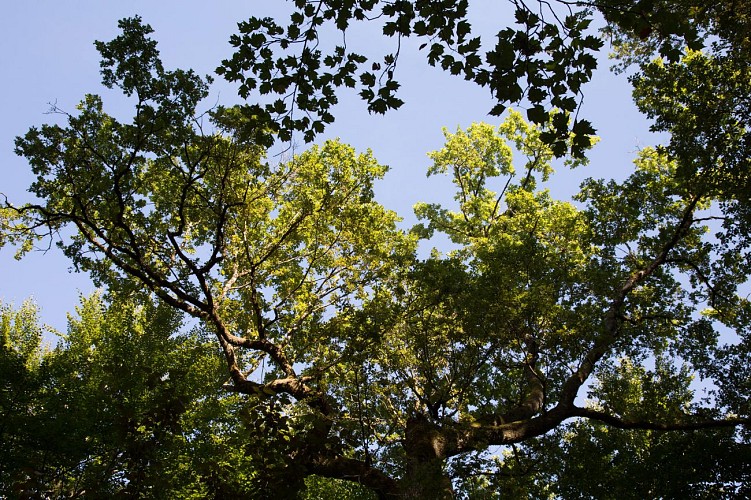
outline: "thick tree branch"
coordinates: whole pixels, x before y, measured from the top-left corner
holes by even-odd
[[[370,466],[361,461],[343,457],[325,458],[315,459],[308,467],[310,472],[321,476],[355,482],[369,488],[377,494],[379,499],[384,499],[395,498],[399,496],[399,489],[396,481],[381,471]]]
[[[413,426],[411,447],[415,450],[422,450],[424,456],[429,449],[434,457],[446,458],[471,451],[483,449],[490,445],[497,446],[508,445],[521,442],[531,438],[543,435],[561,424],[565,420],[574,416],[569,409],[557,407],[552,410],[533,417],[506,423],[488,424],[480,421],[468,422],[445,422],[441,424],[435,424],[419,419],[408,422],[408,427]]]

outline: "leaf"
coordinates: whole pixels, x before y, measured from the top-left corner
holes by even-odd
[[[547,122],[549,118],[549,114],[543,107],[539,105],[535,105],[527,110],[527,116],[530,121],[534,123],[542,124]]]

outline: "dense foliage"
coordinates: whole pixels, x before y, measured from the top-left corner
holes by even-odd
[[[3,308],[3,370],[10,368],[12,373],[4,373],[2,398],[3,452],[0,467],[0,489],[7,494],[22,498],[74,497],[84,494],[100,497],[113,496],[117,493],[135,496],[172,491],[191,497],[194,477],[213,465],[210,461],[222,456],[221,448],[214,445],[210,455],[200,448],[215,437],[211,419],[194,425],[198,416],[216,417],[221,406],[214,397],[221,372],[212,345],[196,336],[177,334],[180,321],[177,312],[164,305],[116,301],[106,307],[98,296],[83,301],[76,317],[70,317],[68,330],[54,349],[41,346],[42,329],[37,323],[34,306],[26,303],[19,311]]]
[[[247,96],[256,84],[263,93],[290,94],[296,107],[327,122],[337,85],[350,85],[364,58],[341,49],[325,64],[336,73],[317,73],[322,55],[310,48],[321,22],[335,22],[340,30],[382,8],[387,35],[433,37],[429,58],[492,89],[509,89],[500,68],[550,68],[554,80],[531,80],[527,97],[535,104],[549,98],[552,108],[532,106],[528,119],[509,109],[501,126],[477,124],[445,134],[445,146],[432,154],[429,175],[444,176],[456,186],[454,204],[420,203],[414,208],[422,223],[406,232],[397,215],[374,200],[373,184],[388,171],[370,154],[331,140],[279,162],[264,158],[271,135],[322,127],[293,114],[283,98],[268,109],[259,104],[199,111],[210,84],[190,71],[164,69],[148,27],[137,18],[121,21],[122,36],[98,45],[104,83],[135,99],[135,116],[127,124],[106,113],[101,98],[89,94],[63,125],[43,125],[16,139],[17,153],[27,158],[37,179],[30,188],[40,202],[3,208],[4,238],[28,250],[39,237],[54,237],[68,257],[107,290],[107,297],[85,300],[62,345],[44,351],[32,307],[3,311],[3,370],[16,376],[4,378],[2,439],[10,444],[0,471],[1,487],[74,496],[79,493],[224,498],[238,496],[418,497],[633,497],[638,483],[640,497],[748,495],[751,304],[747,294],[751,257],[747,65],[744,18],[733,26],[721,8],[692,5],[685,23],[665,21],[680,3],[662,2],[637,24],[630,15],[641,4],[603,3],[618,49],[639,67],[632,78],[637,103],[671,139],[668,145],[639,151],[632,174],[622,181],[588,179],[573,202],[554,200],[544,185],[555,174],[552,162],[569,151],[563,168],[582,167],[591,131],[571,118],[571,100],[591,69],[578,54],[600,46],[584,34],[587,10],[564,21],[571,46],[559,45],[560,32],[519,3],[516,17],[529,33],[552,40],[526,53],[518,31],[505,33],[483,62],[464,22],[466,2],[297,2],[291,25],[283,30],[271,19],[242,24],[237,57],[224,65]],[[394,106],[393,60],[386,60],[385,92],[376,94],[373,73],[361,72],[362,94],[374,112]],[[437,233],[450,238],[455,250],[418,259],[417,245]],[[272,46],[284,50],[299,41],[301,59],[274,59]],[[517,44],[505,63],[494,60],[511,41]],[[444,43],[464,56],[445,64]],[[696,378],[712,391],[704,398],[694,392]],[[696,51],[708,34],[719,41],[702,52]],[[564,78],[569,87],[556,94],[555,78]],[[497,94],[499,105],[522,97]],[[199,326],[180,329],[185,316]]]

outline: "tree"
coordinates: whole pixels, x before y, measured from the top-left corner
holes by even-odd
[[[8,308],[4,310],[5,355],[26,353],[26,371],[18,371],[13,360],[4,359],[1,366],[5,370],[3,398],[3,441],[5,445],[0,476],[0,490],[14,497],[27,498],[46,496],[70,498],[84,494],[98,497],[152,495],[190,497],[226,491],[232,483],[211,478],[227,466],[212,462],[230,458],[232,448],[224,450],[215,443],[209,454],[203,441],[221,443],[221,435],[209,431],[225,414],[235,398],[212,399],[221,383],[222,368],[215,355],[215,348],[196,332],[179,332],[180,314],[169,306],[136,299],[117,298],[108,305],[99,295],[83,300],[77,316],[69,319],[69,329],[55,348],[43,348],[34,306],[26,303],[17,313]]]
[[[553,199],[541,185],[553,174],[552,161],[558,152],[541,128],[510,111],[500,127],[483,124],[446,134],[446,146],[432,154],[431,175],[447,175],[456,186],[455,207],[424,203],[415,208],[423,223],[407,233],[397,227],[398,217],[374,201],[372,185],[387,170],[371,156],[332,140],[273,165],[263,159],[268,122],[254,119],[243,106],[196,111],[208,85],[191,71],[165,71],[148,28],[137,18],[121,21],[123,34],[109,43],[98,42],[104,85],[118,88],[136,100],[134,121],[123,124],[104,112],[101,98],[88,95],[75,114],[64,114],[67,124],[33,128],[15,143],[38,177],[31,190],[42,201],[4,211],[16,215],[14,237],[31,240],[45,234],[61,234],[57,242],[78,268],[89,271],[99,283],[120,294],[145,288],[167,305],[200,321],[216,337],[230,377],[225,390],[245,395],[252,413],[228,412],[226,417],[251,429],[246,442],[234,435],[226,442],[261,472],[252,479],[257,488],[303,489],[305,476],[356,482],[380,496],[449,497],[460,491],[489,496],[493,487],[523,492],[540,487],[541,476],[495,484],[497,476],[519,477],[543,469],[546,450],[565,428],[585,437],[590,425],[634,431],[685,432],[709,429],[748,452],[749,395],[748,363],[751,304],[740,293],[751,271],[748,235],[735,230],[736,211],[748,208],[730,176],[691,175],[686,159],[652,147],[639,152],[633,174],[623,182],[588,180],[574,204]],[[448,236],[458,248],[420,260],[415,255],[417,241],[438,232]],[[686,385],[694,372],[717,386],[713,401],[695,399]],[[600,382],[586,406],[578,401],[592,378]],[[490,447],[508,447],[510,455],[489,457]],[[259,442],[274,453],[261,456],[255,451]],[[719,336],[724,329],[738,336],[729,342]],[[568,167],[579,167],[585,160],[569,158]]]
[[[0,487],[4,492],[10,489],[12,471],[21,469],[29,458],[35,455],[38,442],[35,431],[36,427],[30,419],[26,418],[37,407],[34,395],[41,390],[42,379],[39,368],[42,332],[38,324],[36,311],[32,303],[26,302],[16,312],[4,304],[0,310],[0,327],[2,335],[2,345],[0,345],[0,372],[2,383],[0,394],[0,439],[2,439],[4,452],[0,458]]]

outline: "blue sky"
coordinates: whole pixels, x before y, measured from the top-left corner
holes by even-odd
[[[122,118],[129,116],[128,102],[100,85],[98,59],[93,40],[108,40],[117,35],[117,19],[138,14],[153,27],[166,68],[192,68],[200,74],[212,73],[221,60],[233,52],[227,41],[239,22],[250,15],[283,15],[288,7],[283,0],[227,1],[132,1],[126,2],[33,0],[6,4],[0,23],[0,52],[4,78],[0,79],[0,107],[5,115],[0,122],[0,189],[15,205],[31,200],[25,191],[32,179],[25,161],[13,154],[13,139],[31,127],[58,119],[46,113],[50,102],[69,112],[86,93],[102,94],[107,112]],[[426,153],[442,146],[442,126],[453,130],[477,121],[500,122],[486,113],[493,105],[488,92],[426,65],[425,54],[415,50],[419,42],[409,41],[402,48],[397,75],[403,85],[399,96],[407,103],[399,110],[383,116],[370,116],[355,94],[343,94],[335,113],[337,121],[327,131],[324,138],[337,137],[361,150],[371,148],[380,162],[392,167],[386,178],[377,188],[378,200],[404,217],[406,227],[415,222],[411,207],[415,202],[447,200],[452,196],[449,179],[426,179],[425,173],[429,163]],[[592,83],[585,88],[585,101],[579,116],[593,122],[602,140],[592,153],[590,167],[577,171],[559,171],[548,186],[558,197],[569,197],[584,177],[621,177],[628,172],[635,151],[656,141],[648,131],[648,121],[634,109],[626,77],[608,72],[608,61],[603,59]],[[0,249],[0,302],[18,304],[30,297],[42,308],[42,320],[56,328],[65,329],[65,314],[75,308],[79,294],[89,295],[95,289],[85,275],[69,272],[70,262],[54,248],[46,252],[34,252],[19,262],[13,259],[13,248]],[[472,1],[477,28],[490,35],[505,23],[508,15],[491,0]],[[386,54],[393,49],[372,31],[356,37],[354,31],[347,40]],[[239,102],[233,86],[218,80],[207,104]]]

